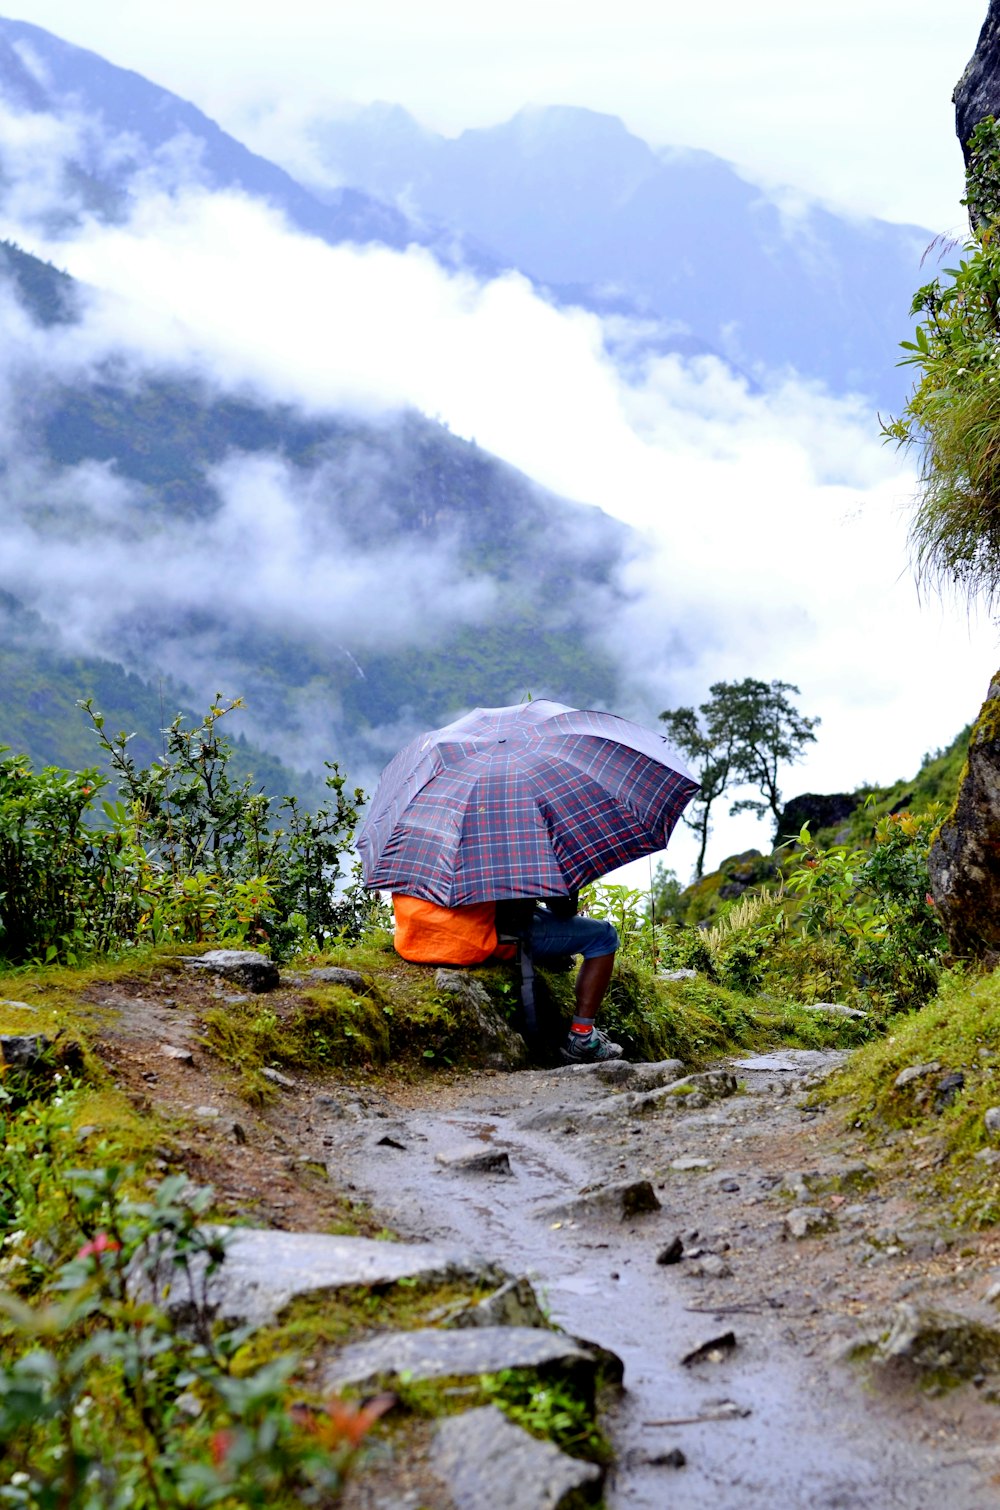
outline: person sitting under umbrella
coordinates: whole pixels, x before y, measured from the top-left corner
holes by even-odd
[[[578,893],[536,901],[517,899],[447,908],[403,893],[393,893],[395,923],[394,948],[409,962],[462,965],[482,963],[493,958],[512,958],[515,951],[504,939],[519,939],[533,960],[543,964],[577,954],[583,956],[575,984],[575,1010],[567,1038],[560,1050],[563,1061],[573,1064],[621,1058],[623,1050],[597,1027],[595,1020],[611,979],[619,940],[611,923],[578,914]]]

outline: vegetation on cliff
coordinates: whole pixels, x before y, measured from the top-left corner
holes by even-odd
[[[884,425],[884,436],[904,446],[915,446],[920,454],[921,484],[911,530],[919,579],[939,587],[955,586],[971,600],[980,595],[992,605],[1000,585],[1000,398],[998,358],[1000,327],[1000,125],[991,115],[977,123],[968,142],[967,204],[973,232],[957,265],[916,291],[911,312],[920,319],[903,361],[917,368],[917,381],[899,418]]]

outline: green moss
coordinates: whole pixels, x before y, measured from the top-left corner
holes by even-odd
[[[935,998],[917,1013],[891,1021],[887,1036],[869,1043],[855,1053],[844,1069],[824,1084],[822,1096],[839,1104],[851,1125],[901,1132],[905,1151],[913,1138],[928,1145],[924,1163],[938,1172],[927,1176],[937,1193],[947,1198],[958,1217],[981,1224],[1000,1218],[1000,1184],[993,1167],[973,1158],[989,1142],[984,1123],[985,1111],[1000,1104],[1000,973],[972,976],[956,969],[946,974]],[[966,1083],[950,1105],[937,1107],[934,1092],[939,1075],[961,1070]],[[900,1072],[910,1066],[938,1062],[942,1068],[897,1090],[895,1083]]]
[[[283,1311],[274,1325],[256,1331],[236,1355],[236,1371],[242,1374],[250,1372],[274,1357],[292,1352],[306,1358],[379,1333],[433,1326],[460,1304],[474,1304],[491,1292],[489,1286],[404,1279],[379,1286],[352,1286],[295,1297]]]

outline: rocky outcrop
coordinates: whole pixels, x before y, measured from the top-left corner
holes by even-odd
[[[1000,118],[1000,0],[990,0],[989,8],[973,55],[954,91],[953,98],[956,109],[956,130],[968,165],[968,141],[976,124],[989,114]]]
[[[954,806],[940,828],[928,855],[931,891],[953,953],[996,963],[1000,956],[1000,672],[994,678],[971,736],[968,756]]]
[[[803,826],[808,824],[811,833],[814,837],[821,829],[838,828],[845,823],[861,802],[861,793],[816,794],[806,793],[790,799],[777,822],[776,842],[797,837]]]

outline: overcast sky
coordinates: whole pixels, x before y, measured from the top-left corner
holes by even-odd
[[[710,7],[672,0],[517,0],[489,7],[464,0],[372,0],[349,5],[322,0],[170,0],[8,0],[6,13],[47,28],[189,98],[230,128],[240,128],[257,108],[293,102],[325,108],[346,101],[390,100],[408,106],[424,123],[449,132],[506,119],[524,104],[576,104],[621,115],[632,129],[653,143],[705,147],[760,174],[812,190],[851,208],[948,231],[961,224],[961,160],[954,134],[950,92],[973,51],[987,0],[843,0],[823,8],[798,0],[716,0]]]

